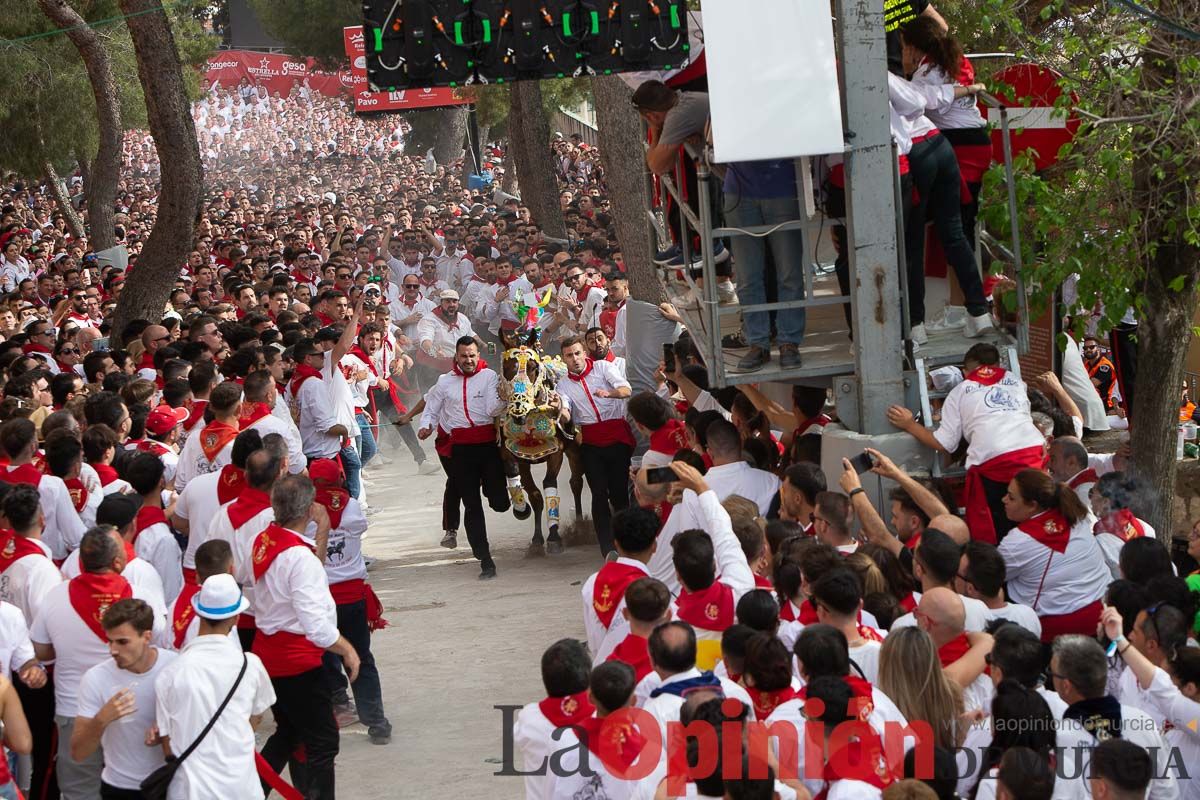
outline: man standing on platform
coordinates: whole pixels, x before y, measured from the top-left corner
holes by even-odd
[[[427,439],[438,426],[451,433],[450,479],[463,503],[465,527],[474,556],[481,562],[481,581],[496,577],[496,567],[490,553],[481,495],[486,495],[492,509],[499,512],[508,511],[510,503],[504,468],[496,438],[495,419],[505,405],[498,392],[498,376],[494,371],[481,364],[478,344],[473,336],[462,336],[456,343],[453,369],[440,377],[427,394],[418,437]]]

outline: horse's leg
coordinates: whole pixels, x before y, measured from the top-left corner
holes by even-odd
[[[560,449],[545,460],[546,474],[543,483],[543,491],[546,497],[547,513],[549,532],[547,550],[551,555],[563,552],[563,545],[559,535],[559,509],[558,476],[562,465],[563,455]]]
[[[518,461],[520,481],[528,497],[532,508],[534,523],[534,534],[532,542],[534,546],[540,547],[544,541],[542,525],[542,511],[544,507],[543,496],[539,490],[532,474],[532,464],[524,460]]]
[[[574,442],[564,448],[569,465],[570,473],[569,483],[572,493],[576,518],[581,520],[584,516],[582,506],[582,493],[585,480],[581,448],[577,442]]]
[[[505,471],[508,491],[511,499],[514,516],[519,520],[527,519],[531,513],[521,482],[517,460],[507,448],[501,445],[501,453]]]

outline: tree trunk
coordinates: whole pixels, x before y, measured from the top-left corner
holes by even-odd
[[[543,108],[540,84],[536,81],[518,81],[510,87],[512,108],[509,115],[510,149],[522,188],[522,203],[529,208],[533,219],[548,237],[566,239],[566,229],[559,200],[559,185],[553,170],[549,148],[550,137],[549,124]]]
[[[195,128],[183,78],[183,71],[169,19],[165,13],[147,13],[158,6],[156,0],[120,0],[121,11],[125,14],[136,53],[139,77],[145,96],[149,126],[161,164],[161,179],[157,219],[138,260],[133,280],[123,293],[115,311],[114,330],[119,332],[130,320],[141,318],[157,321],[161,319],[170,291],[191,247],[192,234],[200,210],[203,174]]]
[[[416,112],[409,116],[408,120],[412,127],[407,143],[406,153],[415,156],[423,156],[431,147],[439,165],[446,165],[461,157],[465,135],[467,110],[466,105]]]
[[[47,160],[43,166],[45,177],[56,202],[64,217],[68,230],[75,239],[85,238],[86,234],[83,222],[77,213],[63,185],[61,178],[52,163]]]
[[[1194,177],[1194,153],[1187,120],[1173,117],[1152,150],[1136,150],[1133,169],[1134,197],[1144,219],[1140,247],[1147,255],[1144,315],[1138,321],[1137,374],[1142,378],[1135,394],[1130,441],[1134,464],[1132,471],[1155,490],[1154,502],[1139,511],[1155,529],[1158,537],[1169,549],[1174,531],[1173,502],[1175,496],[1177,427],[1186,353],[1192,337],[1193,315],[1197,306],[1200,271],[1200,247],[1188,239],[1189,231],[1179,223],[1178,211],[1191,203],[1189,183]],[[1178,40],[1156,27],[1143,56],[1139,81],[1143,103],[1156,103],[1182,80],[1177,66],[1183,55]],[[1177,52],[1180,58],[1163,59],[1162,52]],[[1170,159],[1170,153],[1186,154],[1188,158]]]
[[[633,91],[617,76],[594,77],[592,82],[597,116],[598,144],[602,157],[617,237],[629,279],[631,295],[637,299],[657,304],[666,298],[652,259],[653,255],[651,231],[648,221],[642,131],[639,116],[633,111],[630,100]]]
[[[88,209],[91,246],[98,251],[113,247],[116,243],[114,227],[115,205],[121,162],[122,132],[123,128],[119,96],[109,54],[104,41],[96,30],[88,26],[86,22],[66,0],[38,0],[39,7],[50,20],[63,29],[78,51],[86,69],[93,91],[97,112],[98,147],[88,178],[84,185]]]

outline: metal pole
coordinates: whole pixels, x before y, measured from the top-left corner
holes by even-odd
[[[901,315],[895,197],[889,111],[883,5],[876,0],[839,0],[837,7],[840,24],[838,28],[847,134],[850,150],[846,155],[846,219],[858,394],[860,433],[885,434],[895,430],[885,417],[890,404],[903,404]]]
[[[1028,301],[1023,281],[1023,261],[1021,247],[1017,197],[1014,174],[1009,121],[1007,107],[1002,105],[1000,109],[1002,138],[1012,241],[1012,250],[1018,306],[1018,321],[1017,330],[1018,352],[1024,354],[1029,352],[1029,314]]]
[[[707,161],[701,158],[697,163],[697,200],[700,222],[699,234],[703,262],[702,271],[704,284],[701,302],[702,306],[701,313],[707,317],[706,321],[710,328],[710,339],[714,356],[708,361],[707,368],[710,385],[715,387],[724,386],[725,368],[723,357],[722,338],[712,235],[713,223],[710,206],[711,188],[710,184],[711,174]]]

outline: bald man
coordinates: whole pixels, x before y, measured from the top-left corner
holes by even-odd
[[[965,546],[970,540],[970,533],[966,522],[961,518],[951,514],[941,514],[932,518],[927,528],[941,531],[949,536],[958,546]]]
[[[931,521],[912,557],[912,571],[920,585],[921,595],[913,594],[920,601],[924,601],[924,595],[935,589],[941,588],[954,593],[955,582],[958,577],[963,548],[956,538],[934,526]],[[959,595],[959,604],[964,607],[966,631],[982,632],[993,616],[986,605],[978,599],[963,597]],[[904,615],[893,622],[892,630],[902,627],[918,625],[920,614],[919,608],[915,612]],[[966,540],[965,530],[956,534]]]
[[[144,349],[137,373],[138,377],[146,380],[157,381],[159,377],[154,361],[154,357],[157,352],[171,342],[171,335],[165,327],[158,325],[150,325],[142,332],[141,339]]]
[[[1089,493],[1099,478],[1095,470],[1089,467],[1088,451],[1079,438],[1072,436],[1055,437],[1049,448],[1049,462],[1050,472],[1055,481],[1066,483],[1075,491],[1085,508],[1091,508]]]
[[[939,661],[944,669],[953,665],[965,656],[971,648],[965,630],[966,612],[962,597],[950,589],[938,586],[923,593],[916,612],[918,625],[930,635],[938,652]],[[990,679],[980,668],[971,680],[962,685],[964,710],[969,711],[979,708],[985,710],[990,709],[994,688]],[[957,682],[964,679],[952,677]]]

